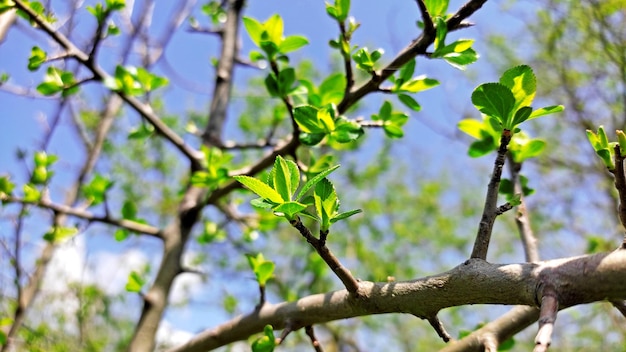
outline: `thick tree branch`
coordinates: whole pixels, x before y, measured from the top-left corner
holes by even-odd
[[[575,305],[606,300],[622,300],[626,295],[626,251],[615,251],[606,253],[541,262],[503,265],[491,264],[479,259],[471,259],[447,272],[411,281],[384,283],[360,282],[360,296],[353,296],[346,290],[308,296],[291,303],[267,304],[250,314],[239,316],[228,322],[199,334],[183,345],[170,350],[170,352],[190,352],[211,350],[248,337],[262,331],[265,324],[270,324],[276,329],[283,329],[288,321],[299,327],[367,315],[390,313],[407,313],[426,318],[443,308],[472,304],[498,304],[536,306],[541,294],[538,290],[539,284],[547,279],[551,279],[559,298],[559,308],[563,309]]]
[[[228,104],[230,100],[230,96],[233,72],[238,52],[237,44],[238,36],[238,31],[242,8],[245,1],[241,0],[229,0],[227,3],[226,19],[225,26],[221,32],[222,46],[220,57],[216,70],[216,82],[211,103],[209,121],[207,126],[203,134],[203,141],[205,145],[221,146],[223,125],[226,120]]]

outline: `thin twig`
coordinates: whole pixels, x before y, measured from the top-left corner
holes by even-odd
[[[431,326],[435,330],[438,335],[444,342],[448,342],[452,339],[450,335],[446,330],[441,321],[437,316],[436,314],[433,315],[427,318],[428,321]]]
[[[617,189],[619,197],[618,216],[623,227],[626,228],[626,178],[624,168],[624,159],[626,158],[621,155],[621,150],[619,144],[616,144],[614,148],[615,169],[613,172],[615,180],[615,188]],[[626,248],[626,232],[622,244],[622,248]]]
[[[525,256],[527,262],[538,262],[540,259],[537,244],[537,240],[530,225],[530,218],[526,207],[526,203],[520,178],[520,173],[522,164],[514,161],[509,153],[509,168],[513,185],[514,185],[514,194],[520,194],[520,204],[518,205],[515,220],[524,250]]]
[[[542,291],[541,304],[539,322],[539,328],[535,340],[535,345],[534,352],[546,352],[551,343],[551,338],[559,307],[556,289],[551,285],[546,285]]]
[[[511,139],[510,131],[505,130],[502,134],[499,147],[492,174],[488,187],[484,208],[478,231],[471,256],[471,258],[478,258],[486,260],[487,254],[493,227],[497,214],[497,200],[500,182],[508,145]]]
[[[323,241],[314,237],[309,229],[301,222],[300,218],[296,216],[290,223],[293,227],[297,229],[300,233],[315,250],[342,282],[350,294],[358,294],[359,283],[349,270],[342,265],[338,259],[328,248]]]
[[[424,31],[429,32],[434,32],[435,28],[433,23],[432,18],[423,0],[416,0],[417,3],[421,14],[424,25]]]
[[[160,238],[160,231],[158,228],[148,225],[125,219],[118,219],[107,216],[98,216],[88,211],[61,204],[50,202],[46,200],[42,200],[38,202],[29,202],[22,198],[10,196],[8,197],[0,197],[0,200],[10,203],[18,203],[26,205],[32,205],[40,208],[52,210],[54,212],[60,214],[67,215],[86,220],[90,222],[98,222],[116,226],[131,231]]]
[[[305,332],[310,339],[313,347],[316,352],[323,352],[324,350],[321,344],[317,338],[316,338],[313,327],[309,325],[305,327]]]

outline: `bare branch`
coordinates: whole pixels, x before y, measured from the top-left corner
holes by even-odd
[[[431,325],[438,335],[445,342],[449,342],[451,339],[451,337],[443,325],[443,324],[436,314],[427,318],[428,321],[430,325]]]
[[[160,237],[160,231],[158,228],[148,225],[125,219],[117,219],[106,216],[99,216],[85,210],[65,205],[50,202],[46,200],[42,200],[39,202],[33,203],[18,197],[2,197],[0,200],[7,202],[19,203],[28,205],[29,204],[42,208],[51,210],[56,213],[75,217],[86,220],[90,222],[97,222],[112,225],[135,232],[156,237]]]
[[[318,339],[316,338],[313,327],[309,325],[305,327],[305,332],[310,339],[313,347],[316,352],[323,352],[324,350]]]
[[[547,351],[551,343],[551,338],[554,327],[554,323],[556,319],[559,308],[559,304],[555,288],[548,284],[543,289],[541,300],[541,305],[539,321],[539,328],[535,340],[535,344],[534,352],[543,352]]]
[[[517,207],[517,211],[515,219],[520,237],[524,250],[526,261],[531,262],[536,262],[540,260],[537,245],[537,240],[530,225],[530,220],[526,204],[522,186],[519,176],[521,170],[522,164],[514,161],[509,153],[509,168],[514,188],[514,194],[520,194],[520,203]]]

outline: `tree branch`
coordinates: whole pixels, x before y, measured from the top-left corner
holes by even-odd
[[[510,131],[505,130],[502,134],[499,147],[492,174],[488,187],[484,208],[477,235],[471,256],[471,258],[478,258],[486,260],[491,235],[494,223],[497,216],[497,200],[502,171],[505,161],[507,151],[507,147],[511,139]]]
[[[347,289],[304,297],[295,302],[285,302],[277,304],[266,303],[261,309],[249,314],[239,316],[214,328],[202,332],[183,345],[173,348],[170,352],[190,352],[211,350],[248,337],[262,331],[265,325],[270,324],[276,329],[285,328],[287,320],[299,327],[367,315],[391,313],[407,313],[426,318],[444,308],[472,304],[498,304],[536,306],[539,283],[548,278],[554,279],[560,310],[575,305],[606,300],[622,300],[626,295],[626,251],[614,252],[540,262],[503,265],[491,264],[479,259],[471,259],[447,272],[411,281],[384,283],[360,282],[360,296],[351,295]],[[513,330],[505,330],[501,334],[508,335]],[[520,324],[510,324],[515,330]],[[584,280],[579,279],[583,273]]]
[[[296,216],[294,220],[290,221],[290,224],[300,232],[300,233],[317,252],[324,261],[343,283],[349,293],[354,294],[359,294],[359,283],[349,270],[344,266],[343,266],[339,260],[328,248],[325,244],[325,239],[328,233],[320,235],[320,239],[315,238],[307,227],[301,222],[300,218]]]
[[[193,167],[199,168],[201,153],[185,143],[183,139],[165,124],[152,110],[149,105],[144,104],[135,98],[118,91],[115,92],[146,120],[154,127],[158,134],[165,138],[177,149],[188,158]],[[34,22],[56,42],[66,50],[68,54],[79,62],[93,73],[94,79],[101,80],[105,80],[111,76],[94,63],[91,57],[76,46],[63,34],[57,31],[44,20],[37,15],[31,8],[20,0],[14,1],[16,7],[28,15],[30,19]]]
[[[406,47],[387,65],[379,72],[376,72],[371,79],[358,88],[347,93],[337,107],[339,114],[344,114],[349,108],[366,95],[377,90],[381,83],[382,83],[410,60],[419,55],[425,55],[428,47],[434,42],[435,34],[424,31],[421,35]],[[470,0],[457,11],[447,22],[447,27],[449,32],[456,30],[464,26],[462,21],[469,17],[480,8],[488,0]]]

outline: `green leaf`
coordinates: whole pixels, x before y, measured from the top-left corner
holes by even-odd
[[[436,35],[434,43],[435,47],[435,55],[439,51],[445,47],[445,39],[447,35],[447,24],[443,18],[444,17],[436,16],[434,20],[436,28]],[[430,17],[433,17],[432,12]]]
[[[15,184],[10,181],[10,177],[8,176],[0,176],[0,198],[4,197],[9,196],[11,195],[15,187]]]
[[[345,93],[346,81],[345,75],[341,73],[337,73],[329,76],[321,83],[319,87],[319,92],[320,98],[319,106],[323,106],[329,104],[338,104],[342,99]]]
[[[538,109],[533,111],[529,117],[529,119],[533,119],[542,116],[554,113],[560,112],[564,110],[564,106],[562,105],[557,105],[555,106],[550,106]]]
[[[432,18],[433,17],[439,16],[443,16],[445,15],[448,8],[449,2],[449,0],[425,0],[424,2]]]
[[[497,147],[492,137],[488,137],[472,143],[469,148],[468,155],[475,158],[485,155],[496,149]]]
[[[337,119],[335,128],[331,135],[332,138],[339,143],[348,143],[356,140],[361,137],[364,133],[364,131],[360,124],[354,121],[350,121],[341,117]]]
[[[39,202],[41,198],[41,194],[39,190],[32,185],[30,184],[24,184],[23,189],[24,195],[23,197],[25,202],[34,203]]]
[[[362,210],[360,209],[357,209],[349,211],[341,213],[340,213],[336,215],[330,220],[332,224],[336,222],[347,218],[362,212]]]
[[[257,179],[247,176],[240,175],[242,176],[233,176],[233,178],[245,186],[259,196],[272,202],[279,204],[289,200],[283,198],[277,191],[270,187],[265,183]]]
[[[291,169],[284,158],[277,156],[275,160],[274,167],[272,171],[273,179],[273,187],[281,196],[284,201],[290,201],[292,198],[292,188],[291,181],[292,183]],[[296,189],[298,185],[296,182]],[[299,171],[298,173],[298,179],[299,177]],[[297,171],[297,165],[296,168]]]
[[[253,352],[270,352],[274,351],[276,344],[275,338],[273,332],[273,327],[270,325],[266,325],[264,328],[264,335],[253,342],[251,346]]]
[[[257,47],[260,47],[261,35],[264,30],[264,26],[257,20],[247,16],[243,16],[242,20],[245,28],[247,32],[251,39]]]
[[[515,111],[523,106],[530,106],[534,98],[536,91],[536,78],[531,68],[526,65],[521,65],[512,68],[504,72],[500,79],[500,83],[505,86],[508,87],[513,94],[515,101],[515,105],[512,111]]]
[[[330,225],[330,221],[336,213],[339,207],[339,203],[333,184],[327,179],[325,178],[317,183],[313,196],[318,217],[321,219],[320,230],[328,230]]]
[[[63,241],[68,239],[78,233],[78,229],[74,227],[70,227],[54,226],[45,234],[44,233],[43,239],[49,242],[54,243],[59,243]]]
[[[308,44],[308,39],[303,36],[293,35],[287,37],[278,45],[278,49],[280,53],[284,54],[295,51]]]
[[[386,135],[391,138],[401,138],[405,135],[401,127],[397,125],[393,124],[383,124],[383,129]]]
[[[169,82],[167,78],[158,76],[149,72],[145,69],[141,67],[138,67],[136,73],[137,80],[142,87],[147,91],[152,91],[164,86],[168,84]]]
[[[318,144],[319,143],[325,138],[326,134],[327,133],[311,133],[301,132],[299,136],[300,141],[305,145],[309,146],[313,146]]]
[[[141,276],[141,274],[135,271],[133,271],[129,274],[125,288],[127,292],[136,292],[136,293],[140,292],[142,288],[145,283],[145,279]]]
[[[400,86],[397,90],[399,92],[406,92],[415,93],[427,90],[439,85],[439,83],[436,79],[427,78],[423,75],[418,77],[417,77],[406,82]]]
[[[486,83],[479,86],[473,91],[471,99],[473,104],[478,110],[486,115],[497,118],[503,125],[507,129],[511,129],[509,118],[515,105],[515,98],[509,88],[499,83]]]
[[[512,126],[516,126],[520,124],[528,119],[532,112],[532,108],[528,106],[524,106],[526,107],[521,107],[515,114],[514,118],[513,119]]]
[[[289,201],[281,204],[277,206],[272,209],[277,216],[285,216],[289,220],[293,219],[294,216],[302,211],[307,208],[307,205],[293,201]]]
[[[319,172],[319,173],[310,179],[304,184],[297,197],[296,196],[296,200],[300,200],[307,192],[319,182],[331,173],[340,167],[340,165],[335,165],[324,170]]]
[[[447,63],[456,68],[460,70],[465,70],[466,66],[475,62],[478,60],[479,56],[474,49],[470,48],[460,52],[452,52],[444,55],[443,58]]]
[[[267,34],[268,40],[276,45],[280,45],[280,44],[283,39],[283,30],[284,28],[283,21],[280,15],[274,13],[264,24],[264,28]]]
[[[34,46],[31,50],[31,55],[29,58],[28,68],[30,71],[34,71],[38,69],[46,60],[47,59],[47,55],[45,51],[36,46]]]
[[[154,127],[151,125],[145,123],[141,123],[137,128],[131,130],[127,137],[130,140],[142,140],[152,136],[154,133]]]
[[[473,137],[477,139],[482,139],[484,131],[484,122],[473,119],[464,119],[458,122],[457,126],[460,130]]]
[[[621,130],[616,130],[616,134],[618,139],[618,143],[620,147],[620,151],[622,157],[626,155],[626,134]],[[0,186],[0,195],[1,195],[2,189]],[[0,184],[1,186],[1,177],[0,179]]]
[[[219,227],[217,223],[210,221],[205,221],[203,225],[203,233],[196,239],[199,244],[203,245],[212,243],[216,241],[221,242],[225,240],[227,236],[225,231]]]
[[[106,5],[108,10],[111,11],[118,11],[124,8],[125,6],[125,0],[106,0]]]
[[[409,81],[412,77],[414,73],[416,64],[416,60],[414,58],[402,66],[398,73],[399,77],[398,78],[405,82]]]
[[[131,220],[135,220],[137,217],[137,212],[138,212],[136,203],[129,199],[125,200],[122,207],[121,212],[123,219]]]
[[[398,94],[398,98],[404,105],[413,110],[417,112],[421,110],[421,106],[419,104],[415,99],[410,96],[406,94]]]
[[[516,153],[514,153],[514,161],[520,163],[530,158],[538,156],[542,153],[546,146],[546,141],[535,139],[521,146],[520,150]]]
[[[114,235],[114,239],[118,242],[119,242],[123,241],[129,237],[130,233],[128,230],[122,228],[118,228],[115,232]]]
[[[93,178],[90,183],[85,185],[82,189],[84,195],[92,205],[96,205],[102,203],[105,198],[106,192],[113,186],[114,182],[105,177],[100,174],[95,174]]]
[[[310,133],[325,133],[324,126],[319,122],[318,115],[318,110],[316,107],[309,105],[297,106],[299,107],[294,108],[294,118],[299,126],[303,132]]]

